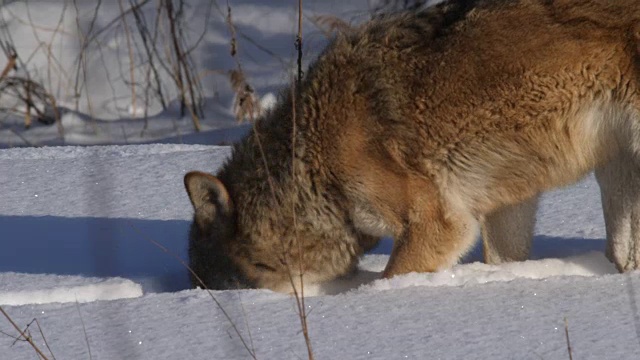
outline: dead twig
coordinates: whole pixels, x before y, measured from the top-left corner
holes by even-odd
[[[341,19],[333,15],[320,15],[314,16],[308,18],[317,28],[321,30],[326,37],[331,37],[336,34],[347,34],[353,31],[353,27],[348,23]]]
[[[59,114],[57,108],[54,97],[50,94],[39,84],[29,79],[16,76],[6,76],[0,80],[0,94],[7,96],[13,96],[26,107],[22,115],[25,116],[25,127],[29,128],[31,124],[32,111],[36,113],[38,122],[48,125],[52,124],[59,118]],[[47,113],[49,107],[53,114]],[[21,113],[18,110],[13,112]]]
[[[381,0],[372,10],[372,14],[374,17],[379,16],[385,13],[393,12],[403,10],[416,10],[428,4],[431,0]]]
[[[231,325],[234,331],[238,336],[243,346],[248,352],[253,360],[257,360],[255,350],[251,345],[251,348],[240,332],[238,328],[229,314],[218,300],[200,277],[184,260],[161,244],[153,239],[148,237],[133,224],[129,221],[128,225],[146,241],[155,246],[163,252],[178,261],[196,280],[208,294],[209,296],[220,310],[224,316]]]
[[[39,322],[36,317],[35,319],[34,317],[33,322],[35,322],[38,328],[40,334],[53,360],[57,360],[56,359],[50,347],[46,338]]]
[[[15,70],[16,68],[17,55],[15,52],[15,48],[14,50],[12,46],[10,52],[8,56],[8,61],[7,63],[0,74],[0,80],[4,79],[11,70]]]
[[[182,12],[181,8],[183,3],[180,1],[180,6],[176,12],[172,0],[164,0],[165,9],[169,23],[169,28],[172,46],[176,61],[173,69],[173,73],[179,92],[181,108],[181,115],[184,116],[186,109],[190,113],[196,132],[201,130],[199,105],[200,101],[196,99],[194,81],[187,57],[184,52],[180,42],[181,32],[178,26],[178,19],[182,16]],[[190,105],[187,101],[187,92],[190,98]]]
[[[92,356],[90,344],[88,336],[82,314],[81,313],[79,304],[77,300],[77,298],[75,303],[78,314],[79,315],[83,331],[84,336],[88,351],[89,359],[91,360]]]
[[[156,63],[156,54],[155,47],[159,31],[159,25],[162,12],[162,7],[158,6],[156,10],[155,25],[153,35],[151,35],[148,28],[144,17],[141,13],[139,7],[134,7],[133,0],[130,1],[136,25],[147,57],[148,64],[145,76],[145,81],[148,86],[145,86],[144,104],[148,105],[144,107],[144,125],[139,136],[143,136],[148,127],[148,114],[150,98],[150,92],[153,87],[151,82],[153,78],[155,85],[155,91],[163,110],[166,110],[167,105],[160,80],[159,72]]]
[[[295,159],[296,131],[296,125],[298,117],[302,112],[297,109],[301,105],[302,93],[301,95],[303,74],[302,66],[303,46],[302,24],[303,20],[303,4],[302,0],[298,0],[298,29],[296,37],[295,45],[297,52],[297,79],[293,87],[292,102],[292,172],[295,171]],[[289,271],[292,284],[302,331],[306,346],[309,360],[313,360],[314,358],[308,325],[308,315],[306,309],[304,289],[303,249],[301,240],[297,233],[297,221],[295,209],[292,209],[293,219],[293,226],[296,231],[295,237],[298,249],[298,263],[299,267],[298,271],[300,287],[300,292],[297,291],[291,271]]]
[[[38,347],[33,341],[31,337],[25,334],[27,330],[26,328],[23,332],[1,306],[0,307],[0,312],[9,322],[19,334],[20,334],[18,338],[22,337],[25,341],[27,341],[40,357],[45,360],[48,360],[48,358]]]
[[[8,76],[9,72],[17,69],[17,65],[19,58],[15,49],[12,43],[0,43],[0,47],[4,53],[8,61],[0,74],[0,94],[5,95],[12,95],[24,104],[26,110],[24,112],[24,119],[25,127],[28,128],[32,125],[32,110],[36,111],[39,121],[49,125],[57,119],[52,119],[44,113],[44,108],[49,104],[55,106],[55,102],[51,103],[52,96],[46,91],[42,85],[33,81],[27,72],[26,77]],[[36,100],[43,105],[43,110],[40,110],[36,104]]]
[[[566,317],[564,319],[565,331],[565,335],[566,339],[567,347],[569,358],[571,360],[573,360],[572,354],[572,350],[570,342],[568,326],[568,321]]]
[[[236,63],[236,68],[230,71],[230,82],[235,95],[233,109],[236,118],[236,122],[241,123],[246,119],[253,121],[256,117],[260,116],[262,112],[261,105],[256,96],[255,91],[247,82],[240,62],[237,56],[237,33],[232,18],[232,11],[230,6],[227,2],[227,14],[226,21],[230,37],[230,54]]]
[[[295,43],[295,47],[297,51],[297,89],[301,91],[301,86],[303,74],[302,65],[303,46],[302,29],[302,15],[303,17],[302,8],[302,0],[298,0],[298,31],[296,37]]]
[[[243,73],[240,69],[234,69],[229,72],[229,76],[232,89],[235,94],[233,106],[233,111],[236,118],[236,122],[243,123],[245,119],[252,119],[260,115],[262,111],[261,106],[256,96],[253,88],[247,83]]]
[[[131,114],[134,118],[137,114],[136,97],[137,99],[135,83],[135,61],[132,44],[130,29],[126,20],[126,16],[122,15],[122,21],[125,33],[126,42],[128,51],[129,61],[129,66],[131,86]],[[125,12],[122,0],[118,0],[118,3],[121,14]]]

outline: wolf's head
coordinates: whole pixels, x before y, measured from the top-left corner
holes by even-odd
[[[190,266],[200,279],[192,275],[192,286],[204,286],[211,289],[266,288],[282,292],[289,292],[301,282],[299,274],[304,273],[302,281],[306,284],[329,280],[353,271],[363,250],[358,236],[331,231],[324,231],[300,217],[297,223],[290,213],[282,209],[288,207],[246,205],[246,200],[241,195],[231,196],[227,188],[219,179],[212,175],[200,172],[190,172],[184,177],[185,186],[195,211],[194,218],[191,228],[189,248]],[[234,204],[234,198],[243,205]]]
[[[205,286],[211,289],[256,288],[271,287],[284,281],[278,273],[282,272],[282,265],[278,258],[274,258],[275,249],[262,249],[249,238],[243,238],[238,225],[238,216],[233,201],[222,182],[213,175],[199,172],[189,172],[184,179],[186,189],[195,211],[190,233],[189,253],[191,268],[204,283],[202,285],[196,277],[192,275],[192,282],[194,286]]]

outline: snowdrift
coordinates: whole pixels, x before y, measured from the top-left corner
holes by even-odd
[[[186,259],[186,236],[192,212],[182,184],[182,175],[192,169],[214,172],[229,154],[228,147],[184,145],[142,145],[134,146],[60,147],[0,150],[0,303],[20,327],[37,318],[53,354],[58,358],[89,358],[89,354],[102,359],[251,358],[239,335],[261,360],[305,357],[306,351],[292,297],[260,290],[211,292],[238,328],[238,334],[207,292],[189,288],[186,270],[175,257]],[[638,274],[618,274],[604,256],[604,231],[597,184],[590,176],[578,185],[545,195],[539,213],[531,261],[494,266],[482,264],[479,247],[451,270],[430,274],[409,274],[389,280],[378,279],[392,246],[389,239],[363,258],[357,275],[320,286],[309,286],[306,299],[313,350],[318,359],[463,358],[490,358],[545,359],[568,358],[564,328],[566,317],[575,359],[613,359],[633,357],[640,350],[637,331],[640,325],[637,303]],[[34,351],[24,342],[2,335],[0,339],[0,359],[33,359]],[[30,327],[34,342],[46,350],[41,332]],[[0,331],[17,335],[6,320],[0,318]],[[164,245],[170,254],[159,249],[152,241]]]

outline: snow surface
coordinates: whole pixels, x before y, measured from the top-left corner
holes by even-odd
[[[173,255],[186,259],[186,235],[192,211],[182,184],[182,175],[191,168],[214,172],[229,153],[229,147],[157,144],[130,146],[27,148],[0,150],[0,237],[3,249],[0,253],[0,302],[16,323],[23,327],[37,317],[55,358],[97,358],[106,359],[251,358],[235,331],[205,290],[190,290],[185,269]],[[391,250],[389,239],[364,258],[356,276],[307,289],[306,302],[314,354],[320,359],[390,359],[394,358],[467,359],[568,359],[563,321],[566,316],[575,359],[629,359],[640,350],[637,300],[638,274],[618,274],[604,256],[604,231],[597,184],[592,176],[574,186],[544,195],[530,261],[493,266],[479,263],[481,252],[477,247],[461,264],[441,273],[405,275],[388,280],[378,279]],[[211,292],[233,320],[247,342],[252,341],[258,359],[305,358],[306,352],[292,296],[261,290]],[[0,334],[0,359],[33,359],[35,354],[28,344]],[[38,345],[45,345],[41,333],[32,324],[29,331]],[[0,332],[16,336],[9,324],[0,317]],[[150,239],[166,247],[172,256],[151,243]]]
[[[88,28],[96,1],[77,1],[63,6],[63,1],[4,2],[0,12],[17,46],[17,51],[35,76],[52,81],[62,112],[63,137],[55,126],[36,125],[25,131],[22,118],[2,115],[0,122],[0,149],[0,171],[0,306],[27,332],[50,359],[251,359],[242,338],[258,359],[301,359],[307,354],[293,297],[264,290],[213,291],[190,289],[187,273],[179,259],[186,260],[187,232],[193,211],[183,188],[182,177],[189,170],[215,171],[229,154],[227,144],[246,134],[251,125],[236,125],[232,115],[233,94],[223,73],[233,67],[226,24],[215,11],[207,22],[208,0],[188,1],[191,36],[204,32],[203,45],[193,50],[198,65],[215,73],[202,81],[208,93],[202,133],[194,133],[189,117],[180,117],[175,101],[163,112],[154,104],[147,104],[150,117],[146,131],[138,108],[133,108],[127,80],[128,59],[122,29],[103,32],[98,43],[86,49],[89,78],[76,110],[66,74],[73,72],[79,49],[77,25]],[[639,273],[618,274],[603,254],[605,231],[601,212],[599,190],[592,175],[575,185],[544,195],[539,211],[530,261],[494,266],[483,264],[479,245],[454,268],[433,274],[409,274],[388,280],[379,279],[393,244],[388,238],[362,260],[358,271],[354,276],[305,289],[309,331],[316,359],[569,359],[564,323],[566,318],[574,359],[634,359],[640,352]],[[255,42],[239,37],[239,49],[244,70],[263,104],[272,105],[278,88],[290,81],[295,59],[293,48],[296,10],[289,1],[230,0],[237,28]],[[305,62],[325,45],[327,39],[310,20],[313,15],[331,14],[353,23],[365,18],[373,1],[305,1]],[[0,316],[0,360],[34,359],[39,358],[4,317]],[[54,38],[52,49],[66,69],[51,72],[46,57],[36,49],[50,38],[60,19],[64,32]],[[107,24],[119,15],[118,3],[103,1],[96,23]],[[30,145],[97,145],[111,146],[11,148]],[[94,105],[89,112],[87,93]],[[74,3],[81,15],[76,20]]]
[[[28,274],[8,272],[0,274],[0,305],[41,304],[55,302],[75,302],[82,303],[100,300],[111,300],[125,298],[133,298],[143,296],[142,287],[130,280],[118,278],[94,278],[75,276],[68,276],[41,274]]]

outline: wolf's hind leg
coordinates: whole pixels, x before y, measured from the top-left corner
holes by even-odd
[[[521,203],[500,208],[491,213],[486,215],[482,224],[482,234],[484,255],[484,259],[487,264],[498,264],[506,262],[519,261],[523,261],[528,259],[532,241],[535,223],[535,219],[538,202],[538,195]]]
[[[601,190],[602,205],[606,227],[607,243],[606,255],[616,266],[622,272],[640,268],[640,168],[635,160],[631,156],[623,155],[596,170],[595,174]]]

